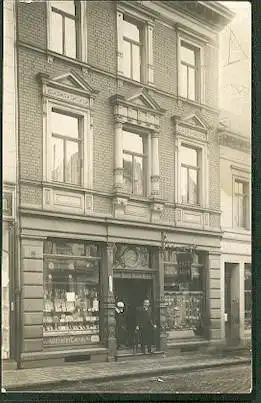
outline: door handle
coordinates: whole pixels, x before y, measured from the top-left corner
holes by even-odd
[[[12,300],[11,305],[11,311],[14,311],[14,302]]]

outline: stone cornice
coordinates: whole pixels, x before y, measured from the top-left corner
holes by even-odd
[[[236,15],[226,7],[219,4],[215,1],[208,1],[210,2],[202,1],[169,1],[162,1],[162,3],[172,9],[182,10],[185,13],[210,26],[219,31],[223,29],[233,18]]]
[[[251,145],[250,140],[233,132],[225,131],[220,132],[220,130],[218,130],[218,135],[219,145],[225,146],[245,152],[250,153],[251,149]]]

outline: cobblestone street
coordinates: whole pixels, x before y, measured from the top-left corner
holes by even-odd
[[[242,366],[221,368],[215,369],[209,369],[180,374],[170,375],[159,377],[154,377],[135,379],[94,383],[78,383],[67,388],[63,386],[55,391],[75,392],[77,391],[93,393],[98,392],[143,393],[230,393],[247,393],[251,392],[251,365],[244,365]]]

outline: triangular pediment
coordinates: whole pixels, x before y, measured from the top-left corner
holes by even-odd
[[[75,91],[79,91],[84,92],[88,94],[96,94],[99,92],[94,89],[91,86],[86,80],[85,78],[78,73],[74,71],[69,72],[59,76],[53,77],[41,74],[42,79],[48,84],[52,85],[61,86],[61,87],[71,89]]]
[[[155,100],[150,96],[146,90],[142,89],[141,90],[130,93],[125,98],[127,102],[137,105],[147,108],[151,109],[154,111],[161,112],[163,111]]]
[[[195,113],[191,113],[181,117],[181,123],[187,124],[195,127],[200,129],[204,129],[207,130],[208,128],[207,124],[205,123],[203,119],[199,114]]]

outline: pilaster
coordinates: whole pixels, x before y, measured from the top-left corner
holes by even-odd
[[[115,306],[113,290],[113,249],[114,245],[111,243],[106,243],[102,250],[102,278],[101,278],[103,298],[102,305],[102,317],[103,333],[102,337],[103,341],[108,348],[107,359],[109,361],[115,361],[116,350],[115,327]]]
[[[151,186],[151,194],[154,196],[159,196],[160,189],[159,186],[160,177],[159,172],[159,148],[158,143],[159,133],[158,131],[154,131],[152,132],[151,141],[152,161],[152,165]]]
[[[157,348],[161,351],[166,351],[167,344],[166,321],[166,314],[167,304],[165,303],[164,290],[164,266],[163,251],[159,248],[154,248],[154,256],[153,263],[157,271],[157,275],[156,277],[157,281],[156,288],[156,296],[155,300],[156,306],[156,311],[158,315],[159,319],[159,338]]]
[[[123,140],[122,135],[123,125],[121,120],[117,119],[114,124],[114,178],[114,190],[118,192],[123,190]]]
[[[206,277],[206,299],[207,305],[205,322],[207,327],[206,332],[210,340],[220,340],[222,336],[221,333],[221,282],[220,274],[221,270],[221,257],[220,253],[211,252],[208,256],[208,261]]]

